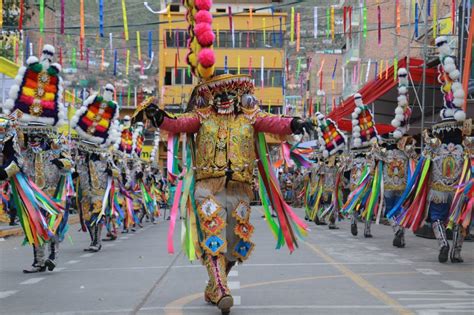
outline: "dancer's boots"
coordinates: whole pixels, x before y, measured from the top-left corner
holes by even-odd
[[[233,305],[233,299],[230,293],[230,291],[227,285],[227,269],[230,273],[231,265],[229,267],[226,259],[223,254],[215,256],[206,255],[204,258],[204,264],[208,272],[209,278],[208,284],[206,287],[204,295],[206,301],[216,305],[221,310],[222,314],[229,314],[230,309]]]
[[[353,213],[351,219],[351,233],[353,236],[357,236],[358,232],[357,225],[357,220],[356,215],[357,214]]]
[[[463,261],[462,257],[461,256],[461,252],[464,239],[464,231],[463,227],[457,224],[456,224],[453,229],[453,242],[452,247],[450,253],[450,259],[452,263],[462,263]]]
[[[446,233],[446,229],[444,225],[440,220],[435,220],[437,221],[432,222],[432,228],[439,245],[439,254],[438,259],[440,263],[444,263],[448,260],[449,250],[449,245],[447,239]]]
[[[393,245],[394,247],[403,248],[405,247],[405,243],[404,232],[405,232],[403,227],[398,226],[393,240]]]

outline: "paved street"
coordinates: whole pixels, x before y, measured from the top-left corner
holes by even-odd
[[[295,253],[289,256],[287,249],[274,250],[275,242],[258,209],[254,208],[252,222],[256,228],[254,238],[256,249],[250,261],[232,270],[229,280],[236,304],[231,314],[449,314],[472,313],[474,308],[474,262],[473,243],[465,243],[463,264],[437,263],[436,241],[418,238],[408,232],[406,249],[398,249],[391,246],[392,235],[391,228],[386,226],[373,226],[374,239],[351,237],[348,223],[340,223],[341,229],[334,231],[312,225],[310,235]],[[76,232],[77,224],[71,228],[71,238],[64,241],[61,248],[58,268],[54,272],[26,275],[20,271],[32,262],[31,247],[21,245],[22,237],[0,239],[0,314],[220,314],[215,307],[207,305],[202,299],[207,273],[198,263],[190,264],[181,252],[171,255],[166,252],[167,223],[161,221],[158,225],[148,225],[133,234],[123,235],[115,242],[106,242],[100,253],[86,253],[81,250],[88,245],[88,234]],[[174,244],[179,250],[179,241]],[[175,235],[179,236],[179,225]]]

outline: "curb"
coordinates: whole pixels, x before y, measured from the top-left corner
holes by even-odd
[[[24,234],[22,229],[21,226],[17,226],[19,227],[16,227],[4,230],[0,230],[0,237],[3,238],[11,237],[16,236],[21,236]],[[77,215],[72,215],[69,217],[68,224],[74,224],[79,223],[79,215],[75,214]]]

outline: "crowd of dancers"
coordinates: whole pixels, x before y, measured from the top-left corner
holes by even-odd
[[[40,58],[29,56],[26,66],[21,68],[9,93],[9,98],[2,107],[0,122],[1,157],[0,178],[3,192],[2,209],[10,213],[12,219],[17,217],[25,233],[25,243],[32,244],[34,255],[32,267],[24,270],[25,274],[55,270],[57,262],[58,247],[68,230],[69,210],[73,209],[79,213],[81,229],[90,235],[90,246],[84,251],[97,252],[101,250],[102,228],[106,228],[106,240],[115,240],[121,226],[123,233],[133,232],[136,228],[141,227],[145,217],[152,222],[159,216],[160,206],[167,203],[167,183],[154,161],[159,149],[159,132],[156,133],[150,160],[140,159],[144,138],[143,122],[132,123],[130,117],[126,116],[119,123],[119,107],[113,100],[115,87],[108,83],[101,94],[93,94],[83,102],[82,106],[68,119],[68,110],[62,103],[63,90],[59,64],[53,63],[55,48],[45,44]],[[66,136],[59,130],[63,124],[69,124],[74,134]]]

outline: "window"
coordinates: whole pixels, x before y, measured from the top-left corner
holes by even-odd
[[[217,8],[216,11],[218,13],[226,13],[226,9],[224,8]]]
[[[171,4],[170,7],[170,12],[180,12],[180,5],[178,4]]]
[[[186,69],[184,76],[184,84],[187,85],[192,85],[193,83],[193,77],[190,71],[189,70],[189,74],[188,75],[188,70],[186,67],[185,71]]]
[[[165,73],[165,77],[164,84],[167,85],[172,85],[172,73],[171,68],[167,68]]]
[[[168,31],[170,30],[165,30],[166,38],[166,46],[172,48],[177,47],[178,44],[180,48],[184,48],[187,47],[187,43],[188,35],[187,31],[181,30],[176,30]]]
[[[183,74],[184,70],[183,68],[177,68],[175,72],[175,80],[174,84],[178,85],[182,85],[184,80],[183,81],[184,72]]]
[[[170,68],[166,68],[165,83],[163,84],[168,85],[191,85],[193,84],[193,80],[192,75],[188,75],[188,71],[187,68],[179,68],[177,69],[169,67]]]

